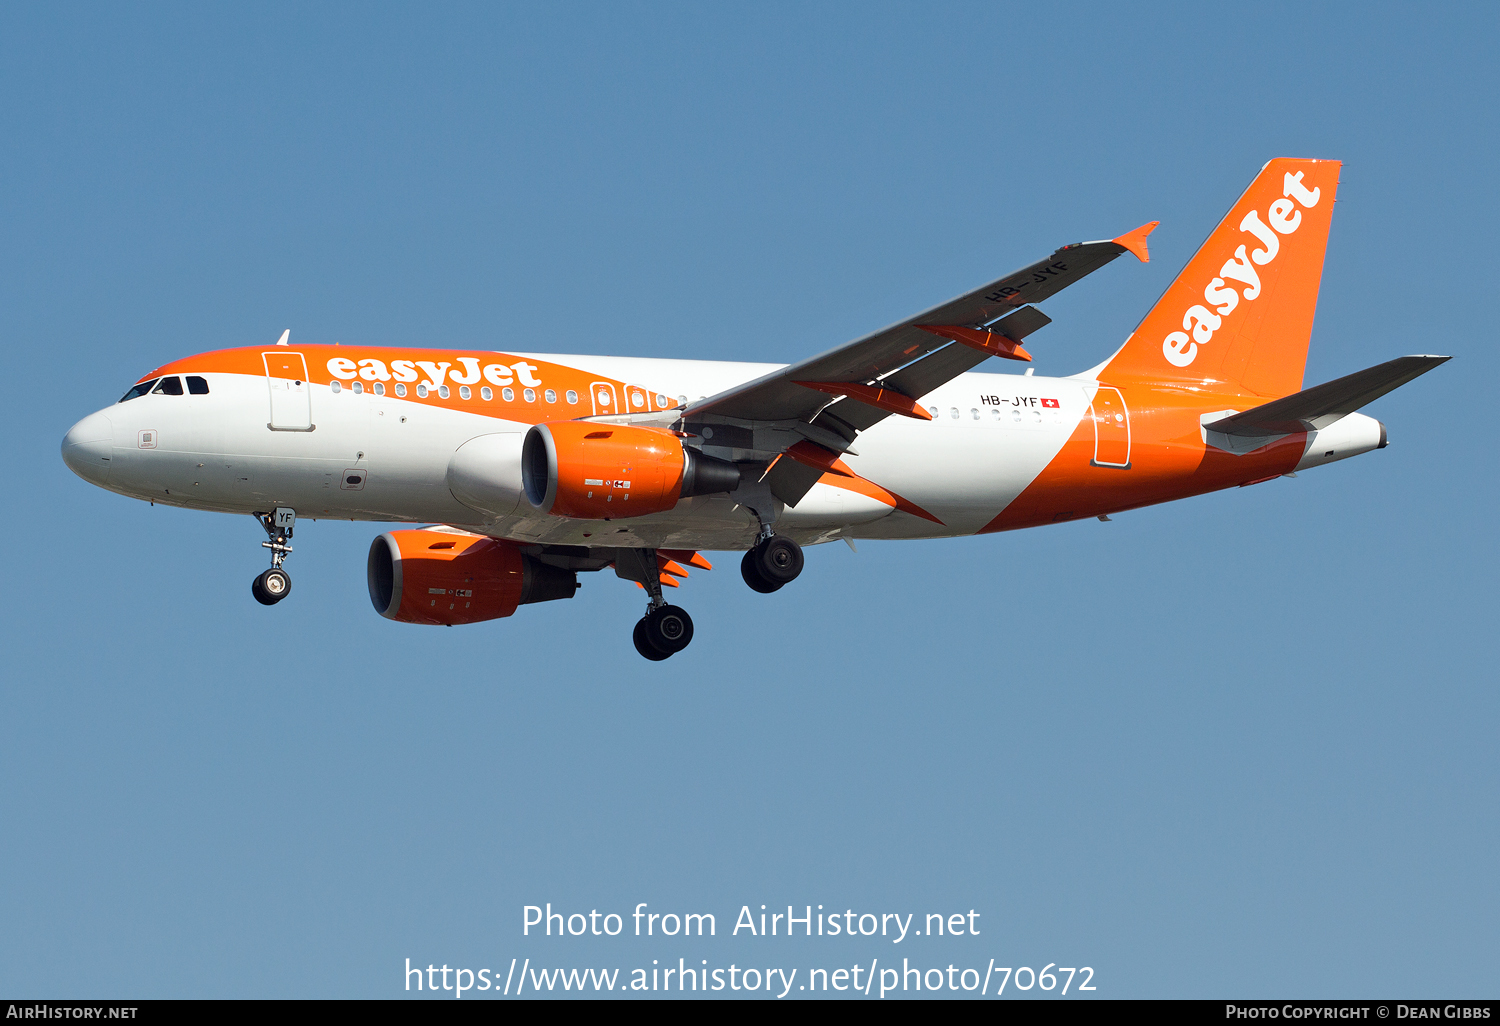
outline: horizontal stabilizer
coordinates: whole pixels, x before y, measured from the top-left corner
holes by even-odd
[[[1323,429],[1345,416],[1449,360],[1448,356],[1414,355],[1399,358],[1302,391],[1254,408],[1203,425],[1207,430],[1233,436],[1260,437]]]

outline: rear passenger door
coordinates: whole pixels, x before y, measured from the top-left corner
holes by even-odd
[[[1130,432],[1129,413],[1120,390],[1100,384],[1094,396],[1091,409],[1095,430],[1095,452],[1091,463],[1095,466],[1128,470],[1130,463]]]

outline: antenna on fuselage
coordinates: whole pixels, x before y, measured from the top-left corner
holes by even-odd
[[[285,329],[276,345],[281,346],[285,346],[289,345],[289,339],[290,329]]]

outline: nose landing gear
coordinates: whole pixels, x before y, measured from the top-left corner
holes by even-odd
[[[295,510],[288,508],[278,508],[271,513],[258,513],[254,514],[266,533],[269,540],[261,544],[272,551],[272,567],[256,577],[252,583],[252,595],[260,603],[267,606],[276,604],[288,595],[291,589],[290,577],[282,568],[283,561],[293,550],[288,543],[292,536],[295,520]]]

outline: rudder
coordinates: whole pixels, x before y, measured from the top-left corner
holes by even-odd
[[[1187,381],[1214,389],[1278,397],[1300,391],[1341,165],[1341,161],[1279,158],[1268,162],[1106,367],[1101,378]]]

